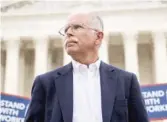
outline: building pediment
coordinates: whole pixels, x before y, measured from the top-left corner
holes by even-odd
[[[75,11],[96,11],[105,10],[130,9],[148,7],[152,6],[153,7],[159,6],[160,7],[166,5],[167,5],[166,3],[151,2],[141,1],[140,2],[135,0],[133,1],[117,1],[113,0],[109,1],[97,1],[99,2],[93,1],[80,1],[82,0],[74,1],[50,1],[44,0],[40,1],[32,0],[18,0],[15,2],[2,2],[1,12],[3,15],[20,14],[18,15],[33,14],[58,13],[67,13]]]
[[[79,10],[84,9],[82,10],[93,9],[101,7],[94,4],[96,2],[90,2],[74,1],[76,2],[71,1],[67,2],[63,1],[64,2],[54,1],[44,1],[46,0],[40,1],[33,1],[21,0],[23,1],[11,2],[4,2],[2,7],[1,8],[1,13],[4,14],[26,14],[43,13],[61,13],[73,11]]]

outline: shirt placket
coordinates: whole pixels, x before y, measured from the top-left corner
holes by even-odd
[[[95,115],[94,117],[95,112],[94,112],[95,98],[94,93],[95,95],[95,85],[94,87],[95,83],[94,85],[95,79],[95,75],[94,77],[95,73],[93,69],[89,69],[88,71],[88,75],[89,87],[88,85],[89,89],[89,96],[90,106],[91,114],[92,122],[96,122],[95,119]]]
[[[92,112],[91,105],[91,99],[90,90],[89,86],[90,88],[89,83],[90,81],[89,76],[89,72],[87,68],[83,68],[82,73],[81,75],[82,79],[86,80],[82,82],[84,82],[83,85],[84,83],[83,88],[84,86],[83,90],[84,89],[83,91],[85,92],[85,97],[84,95],[87,104],[85,104],[85,112],[87,113],[85,113],[87,117],[85,118],[85,122],[87,119],[88,122],[91,121],[92,122],[92,114],[91,116]]]

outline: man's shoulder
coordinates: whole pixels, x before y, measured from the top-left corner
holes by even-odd
[[[117,86],[121,87],[119,86],[124,86],[124,88],[129,89],[130,88],[132,84],[138,84],[138,80],[135,74],[133,73],[120,68],[112,65],[110,64],[108,64],[108,67],[112,67],[114,70],[116,74],[115,74],[117,78],[117,81],[119,85]]]
[[[127,86],[133,83],[135,84],[138,83],[138,79],[135,73],[127,71],[118,67],[114,66],[110,64],[106,64],[109,66],[107,67],[112,67],[116,73],[118,80],[118,82],[122,84],[122,83]]]
[[[55,69],[39,75],[36,77],[40,77],[41,80],[51,80],[57,77],[59,73],[60,72],[64,71],[66,69],[70,66],[70,62],[69,64],[62,66],[58,67]]]
[[[124,70],[126,69],[120,68],[111,64],[104,63],[108,66],[106,67],[108,67],[114,70],[115,72],[116,70],[116,73],[120,74],[118,75],[129,76],[127,77],[132,76],[133,73],[134,75],[134,73]]]

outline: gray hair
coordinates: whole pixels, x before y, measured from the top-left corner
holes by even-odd
[[[90,24],[88,25],[92,28],[103,32],[104,28],[103,21],[100,16],[99,16],[94,13],[86,11],[82,11],[78,12],[75,12],[70,15],[81,14],[83,14],[88,15],[89,19],[90,19],[88,23]]]
[[[91,27],[96,29],[100,31],[103,31],[104,29],[103,21],[100,16],[93,14],[89,15],[91,16],[90,25]]]

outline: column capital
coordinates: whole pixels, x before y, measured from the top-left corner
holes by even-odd
[[[125,32],[121,33],[124,39],[126,40],[132,38],[133,40],[137,40],[138,36],[138,32],[133,32],[129,31],[131,32]]]
[[[4,40],[6,44],[6,48],[19,47],[20,47],[20,45],[21,41],[19,37],[13,37],[15,36],[11,37],[5,37]]]
[[[165,31],[161,30],[156,30],[158,31],[155,30],[150,32],[153,34],[157,34],[155,33],[159,34],[157,33],[161,34],[165,34]]]
[[[43,42],[47,42],[49,39],[49,37],[47,36],[34,36],[33,35],[32,40],[34,40],[35,43]]]
[[[152,32],[153,43],[154,42],[158,39],[159,41],[160,39],[160,38],[164,40],[165,38],[165,32],[161,31],[156,31]]]
[[[20,37],[18,36],[4,36],[1,38],[5,41],[20,40]]]

